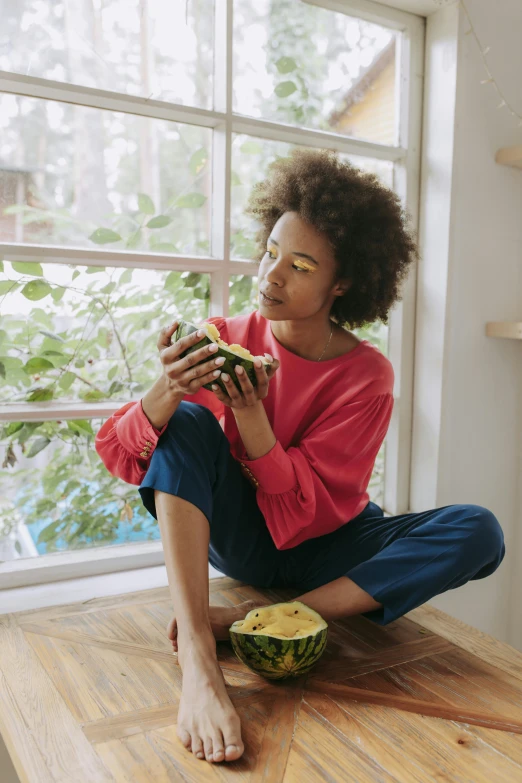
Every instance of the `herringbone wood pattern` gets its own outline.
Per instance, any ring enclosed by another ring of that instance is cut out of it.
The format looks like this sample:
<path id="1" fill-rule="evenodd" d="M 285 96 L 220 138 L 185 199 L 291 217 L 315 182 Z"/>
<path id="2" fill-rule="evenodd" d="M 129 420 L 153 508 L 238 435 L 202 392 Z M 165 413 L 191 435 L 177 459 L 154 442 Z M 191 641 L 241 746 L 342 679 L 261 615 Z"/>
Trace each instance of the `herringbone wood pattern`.
<path id="1" fill-rule="evenodd" d="M 270 682 L 255 675 L 236 659 L 229 643 L 218 643 L 219 660 L 233 701 L 242 720 L 245 755 L 235 763 L 210 764 L 196 759 L 180 744 L 174 731 L 182 677 L 164 630 L 172 607 L 166 588 L 0 617 L 0 727 L 22 781 L 75 783 L 233 780 L 277 782 L 337 781 L 419 783 L 438 781 L 485 783 L 522 781 L 522 655 L 480 634 L 467 639 L 465 630 L 457 629 L 458 645 L 449 640 L 439 612 L 430 625 L 439 623 L 441 636 L 405 617 L 383 629 L 360 617 L 330 624 L 328 647 L 323 657 L 309 675 L 291 682 Z M 211 603 L 227 605 L 262 596 L 274 602 L 296 598 L 294 591 L 260 591 L 229 579 L 211 580 Z"/>

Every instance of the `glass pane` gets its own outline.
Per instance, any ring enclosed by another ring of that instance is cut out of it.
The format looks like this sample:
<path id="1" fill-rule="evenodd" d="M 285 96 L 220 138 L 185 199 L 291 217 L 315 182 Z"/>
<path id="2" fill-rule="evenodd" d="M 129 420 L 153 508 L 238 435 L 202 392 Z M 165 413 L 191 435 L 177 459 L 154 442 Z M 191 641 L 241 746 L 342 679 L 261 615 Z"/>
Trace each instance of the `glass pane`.
<path id="1" fill-rule="evenodd" d="M 2 0 L 2 34 L 0 38 L 0 69 L 70 83 L 206 108 L 212 108 L 214 2 L 210 0 L 165 2 L 160 0 L 27 0 Z"/>
<path id="2" fill-rule="evenodd" d="M 124 402 L 148 389 L 159 375 L 161 369 L 156 345 L 160 330 L 178 316 L 198 322 L 208 317 L 210 275 L 186 272 L 70 266 L 52 264 L 4 263 L 4 272 L 0 274 L 0 409 L 2 403 L 59 399 L 94 401 L 108 399 Z"/>
<path id="3" fill-rule="evenodd" d="M 88 548 L 96 546 L 160 539 L 157 523 L 143 507 L 137 488 L 110 475 L 94 449 L 94 435 L 104 422 L 100 419 L 0 424 L 0 443 L 5 454 L 6 468 L 0 474 L 1 511 L 0 532 L 0 560 L 35 556 L 57 551 Z"/>
<path id="4" fill-rule="evenodd" d="M 385 474 L 384 470 L 385 466 L 385 460 L 386 438 L 378 453 L 368 488 L 368 493 L 371 501 L 383 508 L 384 500 L 384 490 Z"/>
<path id="5" fill-rule="evenodd" d="M 255 237 L 257 226 L 253 218 L 245 216 L 243 212 L 253 186 L 265 177 L 270 163 L 281 157 L 287 157 L 296 145 L 249 137 L 244 135 L 234 135 L 232 146 L 231 211 L 231 256 L 240 259 L 254 259 L 256 252 Z M 341 160 L 349 162 L 366 172 L 374 173 L 388 187 L 393 187 L 393 162 L 384 160 L 366 158 L 354 155 L 340 154 Z"/>
<path id="6" fill-rule="evenodd" d="M 112 249 L 137 249 L 195 255 L 209 253 L 211 170 L 210 161 L 211 131 L 198 127 L 44 100 L 0 94 L 0 241 L 66 245 L 94 248 L 109 244 Z"/>
<path id="7" fill-rule="evenodd" d="M 298 0 L 234 0 L 234 56 L 233 107 L 239 113 L 303 127 L 333 131 L 344 135 L 390 145 L 397 144 L 395 129 L 397 102 L 395 91 L 395 64 L 396 34 L 393 30 L 340 13 L 310 5 Z"/>
<path id="8" fill-rule="evenodd" d="M 231 275 L 229 281 L 229 317 L 246 314 L 258 309 L 258 280 L 257 276 L 247 275 Z"/>

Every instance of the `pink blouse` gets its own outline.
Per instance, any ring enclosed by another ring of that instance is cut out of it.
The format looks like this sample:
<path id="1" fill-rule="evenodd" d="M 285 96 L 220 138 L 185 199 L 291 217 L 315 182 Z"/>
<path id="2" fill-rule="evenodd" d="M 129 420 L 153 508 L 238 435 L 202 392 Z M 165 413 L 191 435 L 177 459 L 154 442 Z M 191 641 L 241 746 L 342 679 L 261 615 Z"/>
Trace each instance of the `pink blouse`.
<path id="1" fill-rule="evenodd" d="M 213 392 L 203 389 L 183 399 L 209 408 L 219 421 L 230 444 L 231 455 L 241 464 L 242 472 L 256 488 L 256 499 L 276 547 L 280 550 L 292 548 L 305 541 L 334 531 L 358 515 L 369 502 L 368 487 L 376 458 L 389 426 L 393 408 L 394 371 L 390 362 L 369 340 L 364 340 L 348 353 L 333 359 L 317 362 L 302 358 L 283 347 L 272 334 L 270 321 L 255 311 L 249 314 L 229 318 L 215 317 L 206 320 L 216 325 L 224 342 L 244 345 L 256 356 L 267 352 L 280 361 L 280 367 L 270 381 L 268 395 L 262 402 L 277 441 L 268 454 L 253 460 L 249 460 L 237 427 L 233 410 L 220 402 Z M 141 483 L 162 430 L 156 430 L 146 418 L 140 401 L 125 405 L 105 422 L 96 436 L 95 446 L 108 471 L 133 485 Z"/>

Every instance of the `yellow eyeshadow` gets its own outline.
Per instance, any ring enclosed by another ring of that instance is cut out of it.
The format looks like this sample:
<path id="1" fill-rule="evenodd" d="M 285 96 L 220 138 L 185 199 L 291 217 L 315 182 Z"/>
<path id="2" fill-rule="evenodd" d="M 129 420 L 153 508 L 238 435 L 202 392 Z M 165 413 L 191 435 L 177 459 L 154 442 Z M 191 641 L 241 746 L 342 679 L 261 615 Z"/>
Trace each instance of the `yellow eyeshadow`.
<path id="1" fill-rule="evenodd" d="M 293 263 L 300 268 L 304 268 L 308 271 L 312 271 L 312 272 L 316 271 L 316 269 L 315 265 L 309 264 L 305 262 L 298 260 L 297 260 Z"/>
<path id="2" fill-rule="evenodd" d="M 294 260 L 294 264 L 300 268 L 313 272 L 317 271 L 317 267 L 314 265 L 298 259 Z M 273 246 L 268 246 L 267 251 L 277 256 L 277 249 Z"/>

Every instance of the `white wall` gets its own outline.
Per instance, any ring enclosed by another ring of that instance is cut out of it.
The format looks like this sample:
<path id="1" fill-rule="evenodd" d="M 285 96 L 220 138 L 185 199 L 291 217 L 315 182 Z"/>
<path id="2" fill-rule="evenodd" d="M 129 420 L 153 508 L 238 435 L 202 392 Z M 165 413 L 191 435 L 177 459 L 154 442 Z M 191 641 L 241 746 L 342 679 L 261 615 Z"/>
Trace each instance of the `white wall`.
<path id="1" fill-rule="evenodd" d="M 431 485 L 437 507 L 453 503 L 473 503 L 485 506 L 496 514 L 504 530 L 508 554 L 495 575 L 434 598 L 432 604 L 522 650 L 522 612 L 519 607 L 522 584 L 522 404 L 522 342 L 487 338 L 483 332 L 487 321 L 522 320 L 522 171 L 495 164 L 497 148 L 522 143 L 522 128 L 506 108 L 496 109 L 500 101 L 493 86 L 479 83 L 487 77 L 474 36 L 465 34 L 469 27 L 464 12 L 456 7 L 439 11 L 427 19 L 427 33 L 458 24 L 451 188 L 448 253 L 438 261 L 441 269 L 447 264 L 446 298 L 438 313 L 443 347 L 440 383 L 440 410 L 431 409 L 426 417 L 427 392 L 422 385 L 431 357 L 423 352 L 428 345 L 425 313 L 418 313 L 420 327 L 417 356 L 420 366 L 414 428 L 415 456 L 421 457 L 420 441 L 433 434 L 436 476 Z M 479 40 L 491 49 L 487 56 L 492 73 L 514 107 L 522 114 L 521 76 L 522 70 L 522 3 L 518 0 L 466 0 Z M 412 507 L 415 511 L 429 495 L 426 476 L 423 484 L 418 477 L 412 484 Z M 435 215 L 424 215 L 424 220 L 434 222 Z M 433 272 L 437 259 L 428 258 Z"/>

